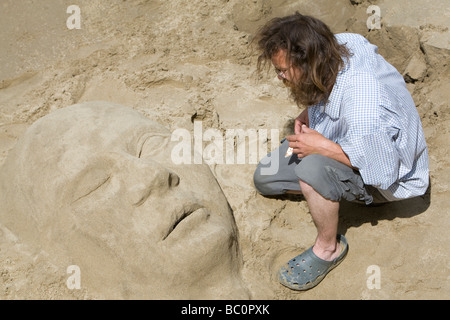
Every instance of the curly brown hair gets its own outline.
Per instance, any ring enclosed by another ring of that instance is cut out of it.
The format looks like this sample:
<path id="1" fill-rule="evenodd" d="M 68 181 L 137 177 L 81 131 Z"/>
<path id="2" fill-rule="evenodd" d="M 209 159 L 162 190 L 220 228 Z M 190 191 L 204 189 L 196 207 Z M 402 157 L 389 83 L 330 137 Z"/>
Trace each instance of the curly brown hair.
<path id="1" fill-rule="evenodd" d="M 310 16 L 305 16 L 297 12 L 292 15 L 271 20 L 261 28 L 254 39 L 261 53 L 257 61 L 257 69 L 259 73 L 279 50 L 286 50 L 287 62 L 301 71 L 300 78 L 293 83 L 283 80 L 290 88 L 292 97 L 298 105 L 308 106 L 327 101 L 335 82 L 338 73 L 344 65 L 344 60 L 350 56 L 348 49 L 343 45 L 339 44 L 328 26 L 320 20 Z"/>

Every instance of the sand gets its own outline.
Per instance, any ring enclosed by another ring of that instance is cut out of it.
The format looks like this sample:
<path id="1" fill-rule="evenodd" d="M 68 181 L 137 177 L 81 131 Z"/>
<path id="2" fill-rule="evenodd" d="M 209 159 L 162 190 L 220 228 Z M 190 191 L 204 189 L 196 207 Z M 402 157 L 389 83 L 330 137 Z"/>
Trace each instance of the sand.
<path id="1" fill-rule="evenodd" d="M 255 166 L 249 154 L 243 163 L 213 164 L 211 168 L 230 203 L 238 228 L 243 259 L 242 274 L 253 299 L 450 299 L 449 238 L 449 161 L 450 117 L 446 112 L 450 98 L 450 8 L 447 0 L 349 1 L 218 0 L 206 1 L 85 0 L 36 2 L 4 0 L 0 6 L 0 161 L 2 163 L 17 140 L 34 121 L 55 110 L 84 101 L 105 100 L 130 106 L 173 131 L 181 127 L 193 132 L 195 121 L 201 121 L 203 130 L 216 129 L 224 133 L 231 129 L 257 130 L 266 129 L 269 134 L 278 130 L 280 138 L 292 130 L 292 121 L 301 111 L 289 98 L 287 91 L 270 73 L 259 76 L 255 74 L 256 54 L 250 46 L 253 34 L 269 18 L 299 12 L 316 16 L 328 24 L 334 32 L 353 32 L 362 34 L 379 47 L 379 52 L 403 74 L 421 117 L 429 149 L 431 191 L 422 197 L 370 208 L 342 202 L 339 231 L 347 236 L 350 249 L 346 260 L 328 275 L 320 285 L 306 292 L 295 292 L 280 286 L 275 275 L 280 265 L 313 244 L 316 232 L 305 201 L 300 197 L 265 198 L 256 193 L 251 180 Z M 69 274 L 58 271 L 43 254 L 35 256 L 20 238 L 2 225 L 0 220 L 0 299 L 88 299 L 96 297 L 84 289 L 69 289 L 66 283 Z M 366 11 L 370 4 L 379 6 L 381 13 L 381 28 L 368 30 L 366 22 L 370 15 Z M 81 9 L 81 29 L 69 29 L 65 23 L 71 14 L 65 11 L 74 3 Z"/>

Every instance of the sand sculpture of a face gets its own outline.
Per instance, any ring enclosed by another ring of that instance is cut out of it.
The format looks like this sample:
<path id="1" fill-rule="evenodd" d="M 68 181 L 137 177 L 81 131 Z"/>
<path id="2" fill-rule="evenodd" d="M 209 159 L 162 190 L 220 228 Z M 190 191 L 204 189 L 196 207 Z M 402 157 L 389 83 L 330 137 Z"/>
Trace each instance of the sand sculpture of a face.
<path id="1" fill-rule="evenodd" d="M 187 298 L 246 298 L 246 292 L 240 279 L 240 257 L 235 223 L 228 202 L 207 165 L 174 165 L 171 160 L 171 144 L 169 131 L 130 108 L 103 102 L 90 102 L 61 109 L 42 118 L 34 123 L 9 154 L 0 173 L 3 207 L 0 211 L 0 222 L 33 247 L 46 251 L 50 259 L 62 267 L 72 265 L 80 266 L 81 285 L 104 298 L 182 299 Z"/>

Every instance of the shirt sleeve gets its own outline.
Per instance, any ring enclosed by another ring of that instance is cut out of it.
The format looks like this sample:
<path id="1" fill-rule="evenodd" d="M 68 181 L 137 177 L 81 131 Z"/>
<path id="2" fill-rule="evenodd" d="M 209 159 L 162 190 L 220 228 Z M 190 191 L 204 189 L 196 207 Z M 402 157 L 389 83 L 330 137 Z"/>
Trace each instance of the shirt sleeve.
<path id="1" fill-rule="evenodd" d="M 374 186 L 385 190 L 399 179 L 400 157 L 396 145 L 396 140 L 400 133 L 396 113 L 386 105 L 384 96 L 388 94 L 377 80 L 369 74 L 362 73 L 354 76 L 349 82 L 343 96 L 341 114 L 346 126 L 346 132 L 338 143 L 349 157 L 351 164 L 359 170 L 365 184 Z"/>

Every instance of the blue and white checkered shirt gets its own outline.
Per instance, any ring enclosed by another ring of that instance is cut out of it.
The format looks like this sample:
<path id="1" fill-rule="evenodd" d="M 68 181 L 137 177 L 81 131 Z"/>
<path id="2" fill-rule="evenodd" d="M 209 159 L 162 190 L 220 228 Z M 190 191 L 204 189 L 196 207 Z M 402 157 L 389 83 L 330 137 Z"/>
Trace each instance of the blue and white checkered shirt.
<path id="1" fill-rule="evenodd" d="M 310 127 L 340 145 L 354 167 L 358 168 L 365 184 L 375 186 L 390 201 L 424 195 L 429 183 L 429 174 L 428 153 L 420 118 L 412 98 L 400 73 L 381 56 L 377 52 L 378 48 L 370 43 L 361 35 L 345 33 L 334 35 L 340 44 L 345 44 L 352 54 L 348 62 L 338 75 L 328 102 L 310 106 L 308 110 Z"/>

